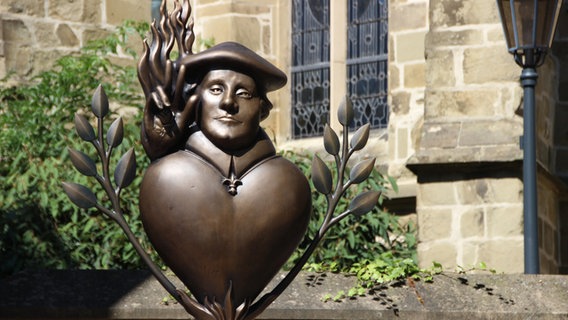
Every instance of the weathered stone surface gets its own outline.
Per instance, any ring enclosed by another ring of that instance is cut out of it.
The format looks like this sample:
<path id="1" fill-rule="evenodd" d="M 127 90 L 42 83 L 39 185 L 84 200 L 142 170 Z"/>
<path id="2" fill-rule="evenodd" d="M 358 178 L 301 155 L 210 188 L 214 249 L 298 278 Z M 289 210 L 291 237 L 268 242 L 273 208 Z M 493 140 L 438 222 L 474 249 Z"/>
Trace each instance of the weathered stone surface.
<path id="1" fill-rule="evenodd" d="M 461 238 L 480 237 L 485 236 L 485 213 L 483 208 L 479 207 L 467 209 L 464 212 L 460 214 L 460 234 Z"/>
<path id="2" fill-rule="evenodd" d="M 497 7 L 493 1 L 467 0 L 432 0 L 430 3 L 430 24 L 433 29 L 445 27 L 491 23 L 497 23 L 500 21 L 498 16 Z"/>
<path id="3" fill-rule="evenodd" d="M 33 43 L 33 39 L 31 33 L 29 29 L 23 21 L 18 19 L 2 19 L 3 28 L 3 41 L 7 42 L 11 42 L 18 43 L 21 45 L 29 45 Z"/>
<path id="4" fill-rule="evenodd" d="M 425 110 L 425 115 L 426 119 L 430 118 L 443 117 L 471 120 L 471 117 L 483 116 L 487 117 L 495 115 L 496 111 L 495 105 L 500 102 L 500 97 L 499 92 L 489 89 L 473 89 L 468 91 L 462 90 L 457 91 L 437 90 L 426 90 L 426 98 L 427 106 Z"/>
<path id="5" fill-rule="evenodd" d="M 464 122 L 462 123 L 460 135 L 458 144 L 461 146 L 485 146 L 490 145 L 519 144 L 519 138 L 522 134 L 522 127 L 520 123 L 511 121 L 506 121 L 486 121 Z"/>
<path id="6" fill-rule="evenodd" d="M 426 47 L 431 48 L 457 46 L 477 45 L 482 43 L 484 38 L 483 31 L 478 29 L 473 29 L 469 30 L 449 31 L 441 30 L 431 31 L 427 33 L 426 38 Z"/>
<path id="7" fill-rule="evenodd" d="M 449 87 L 453 87 L 456 83 L 456 77 L 454 63 L 454 52 L 450 50 L 427 50 L 426 61 L 427 62 L 426 69 L 426 88 Z"/>
<path id="8" fill-rule="evenodd" d="M 56 33 L 58 38 L 60 42 L 63 46 L 72 47 L 79 45 L 79 41 L 73 30 L 66 24 L 60 24 L 57 26 Z"/>
<path id="9" fill-rule="evenodd" d="M 427 26 L 427 2 L 419 3 L 414 2 L 414 3 L 401 4 L 389 7 L 389 32 L 396 32 L 400 31 L 421 29 Z"/>
<path id="10" fill-rule="evenodd" d="M 82 20 L 83 16 L 83 0 L 54 0 L 49 2 L 48 12 L 49 16 L 53 18 L 65 20 L 78 22 Z"/>
<path id="11" fill-rule="evenodd" d="M 499 207 L 492 207 L 491 210 L 487 210 L 487 237 L 499 237 L 520 236 L 523 232 L 523 209 L 521 203 L 515 206 Z M 506 192 L 506 189 L 501 191 Z"/>
<path id="12" fill-rule="evenodd" d="M 150 21 L 151 9 L 151 1 L 127 0 L 114 0 L 110 1 L 106 1 L 106 13 L 107 23 L 118 25 L 122 24 L 126 20 L 139 20 Z M 170 6 L 169 9 L 173 11 L 173 6 Z"/>
<path id="13" fill-rule="evenodd" d="M 457 147 L 458 143 L 459 136 L 461 128 L 461 123 L 442 123 L 428 122 L 423 125 L 423 136 L 420 145 L 421 149 L 444 148 L 453 148 Z"/>
<path id="14" fill-rule="evenodd" d="M 458 252 L 455 241 L 451 239 L 444 239 L 433 242 L 419 242 L 417 248 L 418 260 L 420 267 L 427 268 L 431 267 L 433 262 L 436 262 L 441 264 L 447 268 L 453 268 L 456 264 L 456 259 Z M 419 211 L 417 215 L 421 215 Z"/>
<path id="15" fill-rule="evenodd" d="M 409 64 L 405 65 L 404 70 L 404 84 L 406 88 L 424 88 L 426 75 L 425 74 L 425 69 L 426 65 L 423 63 L 417 63 L 413 64 Z"/>
<path id="16" fill-rule="evenodd" d="M 568 315 L 568 276 L 489 275 L 445 273 L 434 277 L 432 284 L 418 281 L 411 283 L 390 283 L 376 288 L 365 296 L 339 303 L 321 301 L 325 294 L 336 295 L 339 290 L 348 291 L 354 284 L 354 278 L 335 274 L 301 273 L 288 289 L 258 319 L 342 319 L 359 320 L 382 319 L 477 319 L 516 320 L 534 318 L 547 320 L 566 319 Z M 187 315 L 181 306 L 170 301 L 167 305 L 162 302 L 167 295 L 164 289 L 145 271 L 48 271 L 40 273 L 25 273 L 0 281 L 0 319 L 37 319 L 38 314 L 45 318 L 116 319 L 188 319 Z"/>
<path id="17" fill-rule="evenodd" d="M 35 37 L 37 41 L 34 45 L 35 47 L 46 48 L 51 48 L 55 47 L 60 46 L 60 41 L 56 34 L 55 29 L 55 24 L 52 22 L 46 22 L 41 20 L 34 23 Z"/>
<path id="18" fill-rule="evenodd" d="M 498 239 L 485 241 L 479 244 L 479 248 L 478 261 L 487 262 L 494 268 L 501 272 L 514 273 L 520 273 L 524 271 L 523 238 L 519 237 L 516 239 Z"/>
<path id="19" fill-rule="evenodd" d="M 421 209 L 418 218 L 418 240 L 422 242 L 432 241 L 437 240 L 450 238 L 452 233 L 453 214 L 451 209 Z"/>
<path id="20" fill-rule="evenodd" d="M 463 65 L 464 81 L 467 84 L 484 84 L 492 82 L 517 81 L 520 74 L 519 68 L 514 62 L 511 56 L 503 46 L 499 45 L 493 46 L 485 46 L 482 48 L 469 48 L 464 51 Z"/>
<path id="21" fill-rule="evenodd" d="M 44 0 L 3 0 L 1 6 L 7 8 L 7 12 L 19 14 L 24 14 L 32 16 L 42 17 L 45 15 L 44 4 Z"/>
<path id="22" fill-rule="evenodd" d="M 401 83 L 400 82 L 401 77 L 399 68 L 394 64 L 389 63 L 388 68 L 388 82 L 389 88 L 394 89 L 400 87 Z"/>
<path id="23" fill-rule="evenodd" d="M 6 72 L 15 72 L 17 75 L 22 76 L 28 75 L 32 69 L 32 49 L 28 46 L 21 46 L 16 43 L 6 43 L 4 47 L 6 56 L 5 63 Z"/>
<path id="24" fill-rule="evenodd" d="M 395 58 L 398 63 L 402 63 L 412 61 L 423 61 L 425 53 L 424 41 L 426 32 L 424 31 L 415 31 L 417 32 L 406 33 L 397 35 L 397 39 L 395 51 Z"/>
<path id="25" fill-rule="evenodd" d="M 451 182 L 439 182 L 423 183 L 419 184 L 418 188 L 417 197 L 417 208 L 429 207 L 434 206 L 450 206 L 454 204 L 457 204 L 457 200 L 454 183 L 450 181 Z"/>
<path id="26" fill-rule="evenodd" d="M 392 112 L 396 113 L 397 114 L 406 114 L 409 112 L 410 106 L 410 94 L 407 92 L 402 91 L 402 92 L 393 93 L 392 96 L 392 100 L 391 104 Z"/>

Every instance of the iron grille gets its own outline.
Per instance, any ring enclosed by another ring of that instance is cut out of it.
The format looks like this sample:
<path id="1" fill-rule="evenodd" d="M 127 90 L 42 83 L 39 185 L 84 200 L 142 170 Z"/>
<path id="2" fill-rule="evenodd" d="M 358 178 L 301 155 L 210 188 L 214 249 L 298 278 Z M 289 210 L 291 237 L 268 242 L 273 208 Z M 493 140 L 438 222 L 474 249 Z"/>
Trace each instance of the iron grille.
<path id="1" fill-rule="evenodd" d="M 292 66 L 291 70 L 292 76 L 291 82 L 292 92 L 292 138 L 301 138 L 322 135 L 325 124 L 329 122 L 329 96 L 330 84 L 329 61 L 329 0 L 293 0 L 292 27 Z"/>
<path id="2" fill-rule="evenodd" d="M 347 82 L 348 92 L 354 107 L 355 119 L 351 129 L 359 127 L 364 124 L 370 123 L 371 128 L 383 128 L 387 126 L 389 113 L 387 98 L 388 24 L 388 13 L 387 0 L 349 0 L 348 39 L 347 72 Z"/>

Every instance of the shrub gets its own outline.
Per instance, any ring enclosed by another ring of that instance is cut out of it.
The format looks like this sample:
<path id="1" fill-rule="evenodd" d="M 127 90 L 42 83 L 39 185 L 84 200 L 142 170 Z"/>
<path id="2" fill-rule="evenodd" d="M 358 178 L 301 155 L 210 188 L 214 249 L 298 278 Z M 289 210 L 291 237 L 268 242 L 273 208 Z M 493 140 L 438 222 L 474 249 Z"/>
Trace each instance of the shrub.
<path id="1" fill-rule="evenodd" d="M 140 35 L 148 29 L 147 24 L 127 22 L 108 38 L 89 43 L 79 54 L 62 57 L 56 61 L 53 69 L 40 73 L 25 84 L 10 88 L 4 81 L 0 90 L 0 275 L 5 275 L 26 268 L 131 268 L 140 266 L 139 257 L 114 223 L 92 212 L 78 209 L 71 204 L 61 189 L 61 181 L 67 180 L 88 183 L 72 166 L 67 153 L 67 146 L 77 149 L 86 149 L 72 128 L 73 114 L 89 108 L 92 95 L 98 83 L 106 83 L 105 88 L 111 100 L 124 105 L 141 107 L 142 101 L 136 81 L 135 67 L 124 67 L 112 62 L 110 57 L 126 45 L 127 38 L 137 31 Z M 123 199 L 135 230 L 141 235 L 141 224 L 137 218 L 137 190 L 136 185 L 123 193 Z M 124 129 L 127 137 L 138 137 L 140 118 L 128 120 Z M 138 142 L 124 141 L 122 148 L 136 147 L 140 165 L 146 162 Z M 141 183 L 139 177 L 135 184 Z"/>
<path id="2" fill-rule="evenodd" d="M 348 271 L 362 261 L 371 260 L 386 252 L 391 252 L 394 257 L 416 261 L 416 248 L 415 227 L 411 224 L 401 225 L 397 216 L 380 208 L 385 197 L 381 195 L 378 206 L 372 211 L 360 217 L 350 215 L 333 227 L 311 257 L 307 266 L 317 270 Z M 355 196 L 366 190 L 378 190 L 384 193 L 390 188 L 397 189 L 396 181 L 374 170 L 370 177 L 364 182 L 349 189 L 337 208 L 335 212 L 343 212 Z M 300 249 L 305 249 L 318 230 L 324 218 L 326 207 L 326 200 L 324 195 L 315 191 L 312 184 L 313 213 L 306 236 L 300 245 Z M 309 179 L 311 172 L 311 163 L 312 155 L 287 152 L 283 155 L 294 162 Z M 290 267 L 300 254 L 295 254 L 288 263 Z M 330 164 L 330 168 L 335 167 Z"/>

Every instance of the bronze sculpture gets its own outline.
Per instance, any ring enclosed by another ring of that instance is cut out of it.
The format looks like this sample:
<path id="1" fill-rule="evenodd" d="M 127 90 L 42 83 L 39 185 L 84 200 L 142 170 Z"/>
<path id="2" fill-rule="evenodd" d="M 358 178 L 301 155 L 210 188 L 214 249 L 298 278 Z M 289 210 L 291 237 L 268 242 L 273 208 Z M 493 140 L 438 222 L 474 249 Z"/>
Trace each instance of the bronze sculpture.
<path id="1" fill-rule="evenodd" d="M 184 104 L 186 108 L 195 108 L 196 117 L 178 128 L 172 129 L 175 124 L 164 123 L 155 115 L 147 116 L 154 104 L 152 99 L 146 109 L 145 124 L 142 134 L 145 148 L 150 156 L 155 154 L 153 147 L 157 141 L 164 141 L 165 130 L 176 130 L 184 138 L 188 136 L 180 151 L 161 157 L 150 165 L 141 184 L 140 207 L 145 229 L 154 245 L 164 260 L 188 287 L 199 302 L 218 300 L 226 295 L 232 283 L 234 302 L 238 305 L 257 296 L 286 261 L 301 240 L 306 230 L 311 208 L 309 184 L 301 172 L 287 160 L 276 155 L 275 148 L 259 125 L 260 121 L 268 116 L 270 102 L 266 97 L 266 92 L 281 87 L 287 81 L 284 74 L 252 51 L 238 44 L 229 42 L 188 57 L 179 62 L 192 74 L 186 81 L 195 81 L 193 95 L 187 98 L 193 105 Z M 161 109 L 155 108 L 154 113 L 163 113 Z"/>
<path id="2" fill-rule="evenodd" d="M 343 126 L 342 145 L 333 130 L 327 125 L 324 135 L 324 144 L 327 152 L 334 157 L 338 173 L 335 186 L 329 169 L 319 157 L 313 158 L 312 177 L 315 188 L 328 198 L 328 211 L 320 230 L 295 266 L 274 289 L 257 300 L 256 298 L 293 252 L 305 233 L 311 209 L 311 195 L 308 181 L 293 164 L 276 154 L 275 149 L 260 125 L 260 121 L 267 117 L 272 106 L 265 94 L 286 85 L 286 77 L 284 73 L 249 49 L 237 43 L 227 42 L 196 54 L 192 54 L 193 34 L 189 1 L 184 0 L 182 4 L 175 2 L 174 10 L 168 14 L 163 0 L 160 26 L 152 25 L 152 43 L 146 45 L 138 66 L 139 79 L 146 97 L 141 133 L 142 143 L 147 154 L 153 161 L 145 173 L 140 192 L 140 210 L 145 229 L 152 243 L 165 262 L 183 282 L 195 298 L 176 288 L 152 262 L 136 240 L 122 216 L 120 205 L 120 191 L 134 179 L 136 166 L 131 149 L 121 158 L 114 173 L 115 185 L 110 182 L 109 164 L 110 154 L 122 139 L 122 123 L 120 119 L 111 125 L 107 134 L 108 150 L 104 150 L 103 119 L 108 112 L 108 102 L 101 86 L 94 94 L 92 106 L 98 121 L 98 137 L 84 116 L 76 115 L 75 124 L 80 137 L 94 145 L 103 164 L 103 174 L 99 175 L 92 159 L 78 151 L 70 151 L 72 162 L 81 173 L 95 177 L 104 188 L 112 203 L 112 210 L 100 205 L 92 192 L 86 187 L 72 183 L 64 183 L 64 189 L 74 203 L 85 208 L 93 206 L 119 223 L 149 268 L 163 286 L 195 319 L 254 319 L 285 289 L 296 276 L 328 229 L 349 214 L 364 214 L 375 206 L 380 193 L 371 191 L 358 195 L 345 212 L 334 215 L 335 206 L 347 188 L 368 178 L 374 166 L 374 158 L 355 164 L 345 181 L 346 164 L 351 155 L 366 144 L 369 133 L 368 125 L 358 129 L 349 142 L 347 128 L 354 115 L 348 99 L 343 103 L 338 114 L 340 122 Z M 175 42 L 178 46 L 179 57 L 174 61 L 170 60 L 170 53 Z"/>

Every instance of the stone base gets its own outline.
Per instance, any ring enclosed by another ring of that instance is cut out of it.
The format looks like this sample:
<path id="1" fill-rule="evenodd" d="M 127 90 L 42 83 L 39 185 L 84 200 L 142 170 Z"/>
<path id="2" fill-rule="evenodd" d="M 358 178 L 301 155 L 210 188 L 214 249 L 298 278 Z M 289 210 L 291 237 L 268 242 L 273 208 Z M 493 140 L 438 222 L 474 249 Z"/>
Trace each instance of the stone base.
<path id="1" fill-rule="evenodd" d="M 334 296 L 341 290 L 347 292 L 355 282 L 354 278 L 336 274 L 301 273 L 288 289 L 258 319 L 508 319 L 568 319 L 568 276 L 516 275 L 443 274 L 435 277 L 433 283 L 416 282 L 412 285 L 401 283 L 386 285 L 365 296 L 354 299 L 346 299 L 341 302 L 323 302 L 322 298 L 327 294 Z M 0 319 L 187 319 L 188 316 L 180 305 L 174 303 L 157 281 L 146 271 L 43 271 L 21 273 L 0 281 Z"/>

